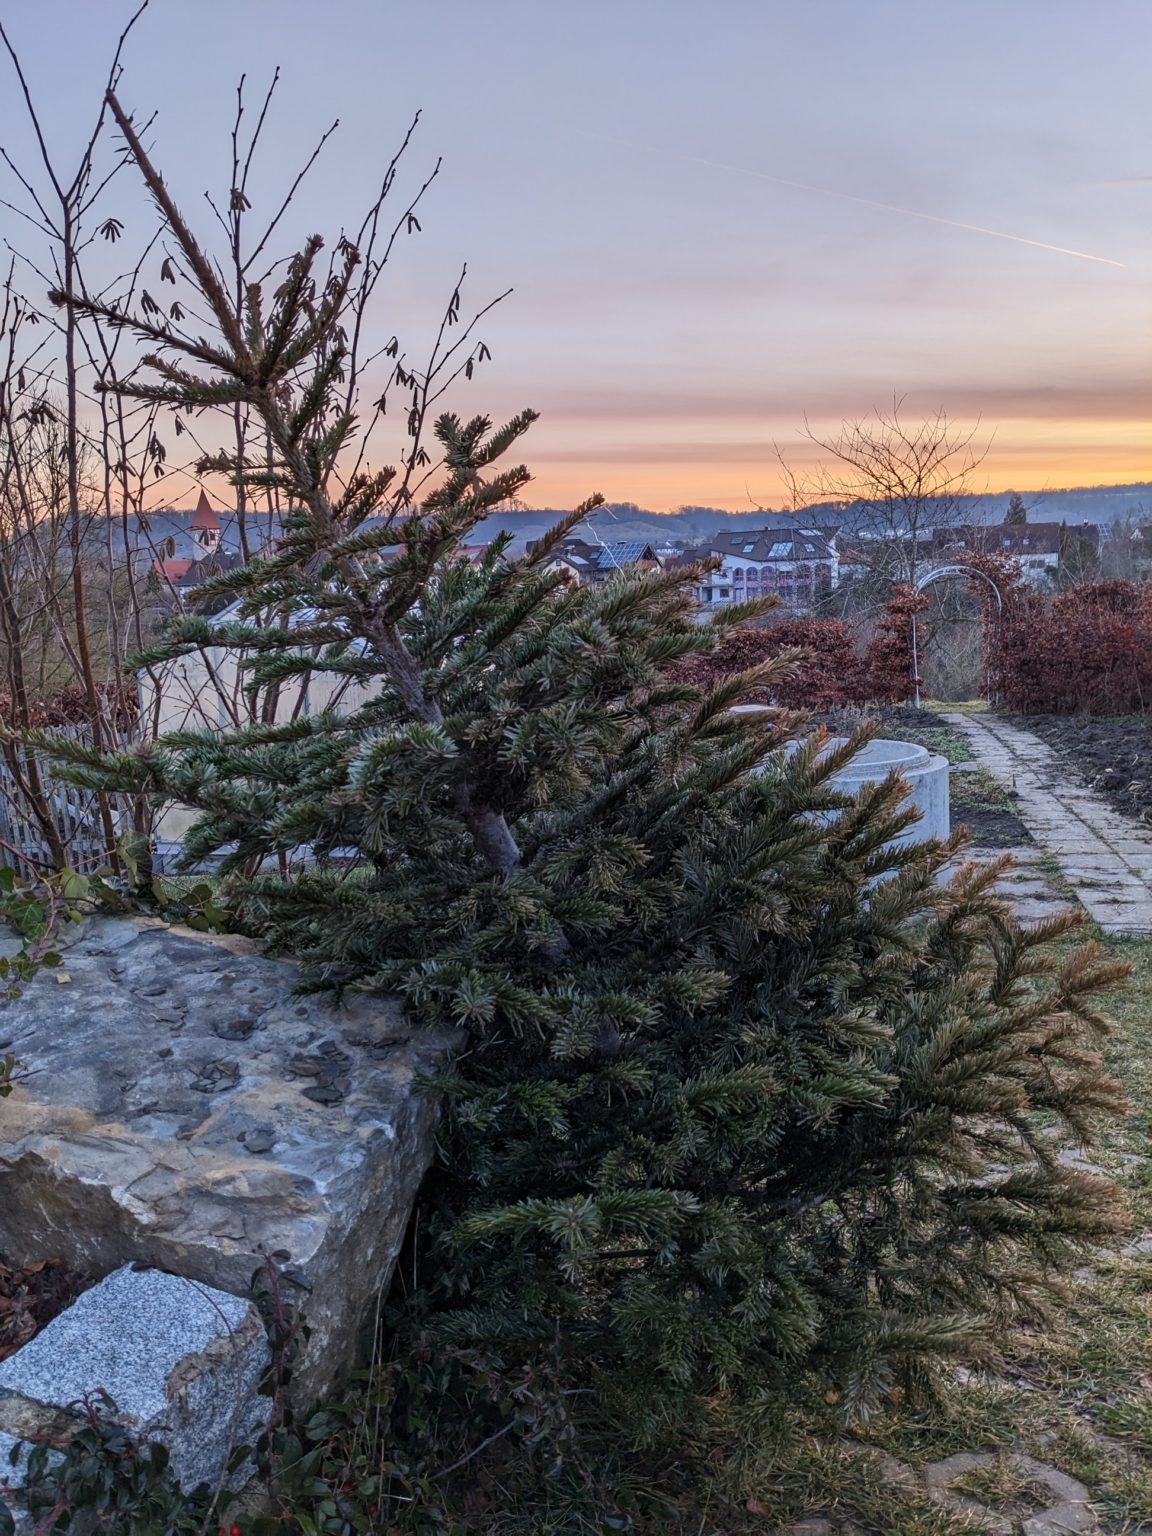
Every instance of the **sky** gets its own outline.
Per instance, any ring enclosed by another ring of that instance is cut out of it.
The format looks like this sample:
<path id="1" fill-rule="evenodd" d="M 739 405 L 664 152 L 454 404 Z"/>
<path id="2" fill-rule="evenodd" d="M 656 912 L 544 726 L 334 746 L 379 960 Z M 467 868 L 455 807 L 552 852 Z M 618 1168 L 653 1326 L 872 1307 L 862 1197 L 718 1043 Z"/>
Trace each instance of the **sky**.
<path id="1" fill-rule="evenodd" d="M 819 435 L 902 396 L 908 418 L 944 411 L 991 446 L 973 489 L 1040 489 L 1152 479 L 1152 120 L 1145 77 L 1152 50 L 1151 0 L 539 0 L 153 0 L 127 45 L 120 95 L 138 119 L 156 112 L 150 140 L 169 185 L 187 212 L 205 215 L 204 189 L 226 189 L 236 78 L 246 71 L 254 98 L 277 64 L 283 78 L 255 178 L 257 207 L 271 208 L 318 136 L 337 116 L 341 123 L 282 230 L 286 244 L 313 228 L 331 238 L 354 223 L 416 110 L 422 113 L 401 185 L 415 190 L 440 155 L 444 164 L 381 290 L 379 330 L 425 345 L 466 261 L 465 311 L 512 287 L 481 328 L 492 355 L 452 404 L 500 417 L 529 404 L 542 414 L 523 447 L 535 477 L 525 500 L 563 506 L 594 492 L 649 507 L 781 505 L 778 454 L 803 473 L 818 455 L 802 434 L 805 419 Z M 40 102 L 50 147 L 66 160 L 85 140 L 120 26 L 134 8 L 118 0 L 40 0 L 10 7 L 5 22 Z M 0 95 L 0 142 L 23 164 L 31 148 L 20 102 L 6 80 Z M 0 234 L 18 239 L 16 217 L 0 207 Z M 152 218 L 125 194 L 126 221 Z"/>

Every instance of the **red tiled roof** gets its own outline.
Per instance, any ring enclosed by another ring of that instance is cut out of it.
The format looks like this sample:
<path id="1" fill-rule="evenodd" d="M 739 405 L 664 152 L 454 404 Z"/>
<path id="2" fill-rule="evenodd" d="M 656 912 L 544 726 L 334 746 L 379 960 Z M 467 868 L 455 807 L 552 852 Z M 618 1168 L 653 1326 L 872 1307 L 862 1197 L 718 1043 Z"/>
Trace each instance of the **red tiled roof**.
<path id="1" fill-rule="evenodd" d="M 190 559 L 168 559 L 153 561 L 153 570 L 165 580 L 171 582 L 180 581 L 186 574 L 194 562 Z"/>

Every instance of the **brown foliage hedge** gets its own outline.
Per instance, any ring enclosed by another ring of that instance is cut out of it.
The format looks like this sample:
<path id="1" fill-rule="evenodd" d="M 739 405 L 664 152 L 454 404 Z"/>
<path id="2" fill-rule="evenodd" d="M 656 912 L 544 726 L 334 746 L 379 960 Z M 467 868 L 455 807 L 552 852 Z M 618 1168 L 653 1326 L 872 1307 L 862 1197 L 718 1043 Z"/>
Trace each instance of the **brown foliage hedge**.
<path id="1" fill-rule="evenodd" d="M 896 587 L 871 642 L 863 652 L 858 652 L 853 628 L 839 620 L 799 617 L 776 619 L 763 628 L 733 632 L 711 655 L 695 658 L 681 667 L 677 675 L 698 684 L 709 684 L 778 655 L 781 651 L 799 648 L 805 653 L 795 673 L 763 698 L 790 709 L 817 709 L 903 702 L 912 691 L 911 621 L 913 614 L 923 611 L 928 601 L 908 588 Z"/>
<path id="2" fill-rule="evenodd" d="M 1000 619 L 986 606 L 985 647 L 985 686 L 991 696 L 1010 708 L 1025 713 L 1084 713 L 1108 715 L 1142 712 L 1152 707 L 1152 585 L 1117 580 L 1080 585 L 1049 599 L 1025 586 L 1010 571 L 1002 585 L 1005 598 L 1004 616 Z"/>

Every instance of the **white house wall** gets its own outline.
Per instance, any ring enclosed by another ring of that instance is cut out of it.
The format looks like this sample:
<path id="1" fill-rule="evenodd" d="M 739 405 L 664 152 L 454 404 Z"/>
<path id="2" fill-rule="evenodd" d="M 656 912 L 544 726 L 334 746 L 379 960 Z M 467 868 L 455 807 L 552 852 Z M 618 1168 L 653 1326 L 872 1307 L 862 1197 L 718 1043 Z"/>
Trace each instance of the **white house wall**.
<path id="1" fill-rule="evenodd" d="M 709 606 L 719 606 L 744 600 L 749 596 L 774 595 L 783 587 L 790 588 L 794 596 L 798 597 L 836 587 L 840 578 L 839 559 L 778 560 L 761 562 L 724 554 L 720 571 L 713 572 L 697 590 L 699 600 Z M 748 573 L 755 573 L 755 579 L 750 583 Z M 727 589 L 727 595 L 721 595 L 722 589 Z"/>
<path id="2" fill-rule="evenodd" d="M 175 731 L 196 730 L 224 731 L 249 722 L 248 706 L 242 690 L 246 675 L 239 666 L 240 653 L 226 648 L 208 648 L 138 674 L 142 727 L 149 740 Z M 351 713 L 379 692 L 379 682 L 344 679 L 327 672 L 281 684 L 274 721 L 285 724 L 302 713 L 316 714 L 338 703 L 341 709 Z M 179 843 L 200 813 L 192 808 L 175 804 L 166 807 L 155 820 L 154 834 L 159 842 Z"/>

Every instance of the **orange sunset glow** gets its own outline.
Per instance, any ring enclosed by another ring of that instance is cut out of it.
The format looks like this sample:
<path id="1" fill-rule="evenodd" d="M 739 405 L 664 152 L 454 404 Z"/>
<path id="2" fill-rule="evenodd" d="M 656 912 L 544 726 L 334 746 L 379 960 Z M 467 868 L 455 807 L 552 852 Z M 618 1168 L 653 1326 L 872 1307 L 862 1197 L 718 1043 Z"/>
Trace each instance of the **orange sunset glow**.
<path id="1" fill-rule="evenodd" d="M 499 0 L 494 15 L 458 0 L 406 9 L 338 0 L 333 13 L 355 27 L 355 48 L 340 25 L 316 28 L 310 0 L 158 6 L 130 44 L 137 79 L 180 70 L 155 96 L 167 178 L 187 207 L 198 207 L 224 153 L 235 84 L 217 54 L 217 24 L 225 21 L 236 58 L 258 57 L 271 40 L 288 89 L 306 78 L 338 81 L 340 130 L 311 179 L 306 220 L 293 209 L 278 231 L 290 243 L 316 227 L 331 242 L 360 216 L 348 189 L 374 183 L 404 127 L 422 110 L 405 166 L 407 198 L 443 158 L 415 231 L 400 234 L 383 284 L 377 352 L 395 331 L 408 358 L 419 359 L 464 263 L 466 312 L 512 289 L 481 324 L 492 357 L 449 400 L 457 410 L 502 416 L 530 405 L 542 416 L 523 446 L 535 505 L 562 507 L 590 491 L 660 511 L 691 503 L 735 510 L 784 502 L 778 453 L 798 472 L 813 464 L 803 423 L 824 435 L 897 397 L 922 416 L 942 409 L 989 447 L 976 488 L 1029 490 L 1152 479 L 1152 300 L 1145 64 L 1152 49 L 1152 10 L 1140 0 L 1113 0 L 1098 24 L 1080 4 L 967 0 L 962 25 L 947 7 L 831 0 L 806 5 L 732 0 L 718 13 L 688 0 L 594 0 L 573 9 Z M 81 131 L 68 121 L 98 47 L 102 8 L 50 0 L 13 20 L 31 70 L 55 72 L 61 138 Z M 261 149 L 269 185 L 287 182 L 324 128 L 301 91 L 292 121 Z M 172 456 L 147 494 L 151 504 L 193 504 L 197 483 Z M 398 418 L 372 446 L 374 462 L 390 462 L 404 447 Z M 49 56 L 50 39 L 66 29 L 77 45 L 64 60 Z M 405 61 L 378 89 L 378 59 Z M 477 78 L 500 82 L 472 109 Z M 18 149 L 26 129 L 15 112 L 7 136 Z M 386 377 L 380 361 L 365 374 L 369 393 Z M 208 477 L 220 503 L 231 492 Z"/>

